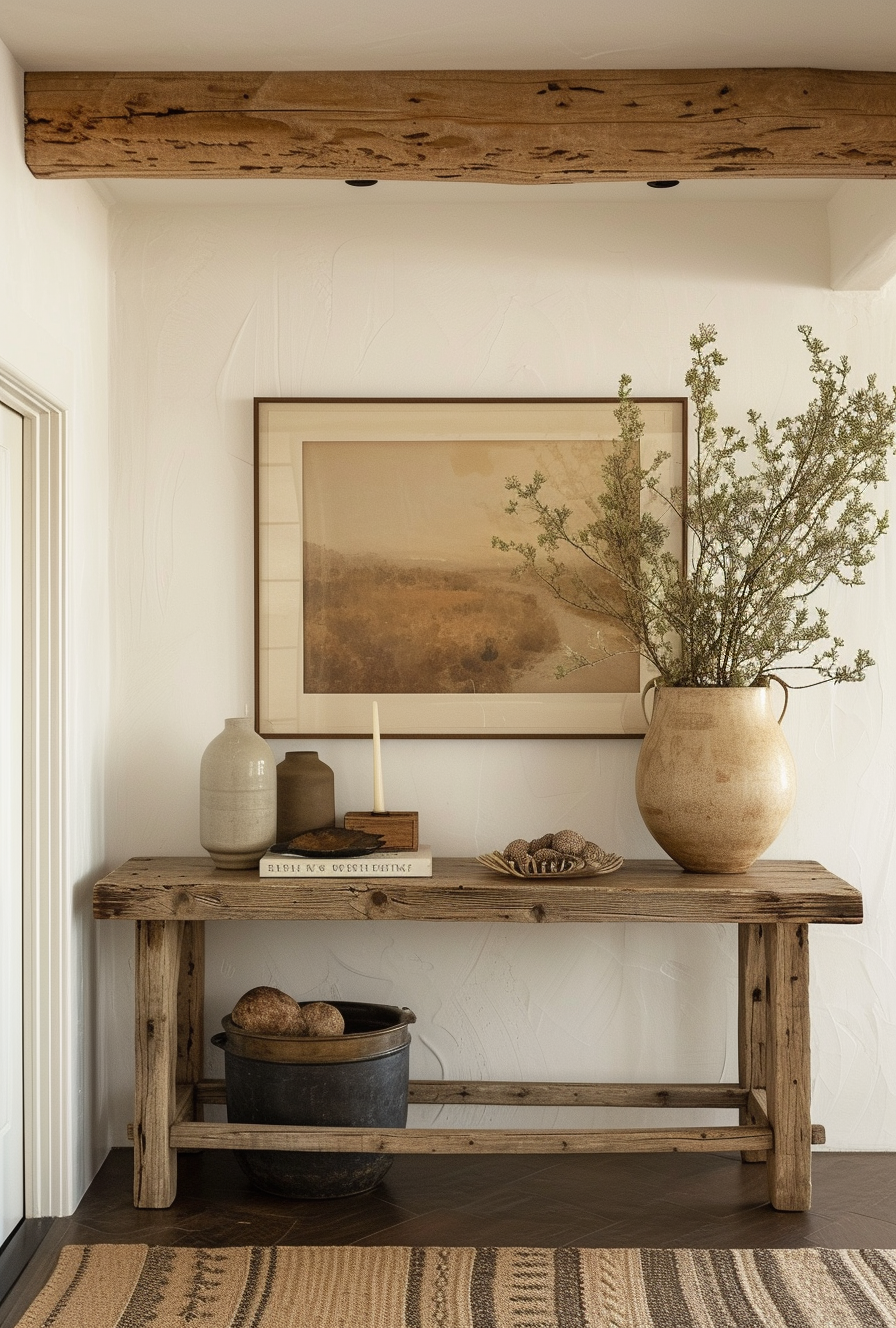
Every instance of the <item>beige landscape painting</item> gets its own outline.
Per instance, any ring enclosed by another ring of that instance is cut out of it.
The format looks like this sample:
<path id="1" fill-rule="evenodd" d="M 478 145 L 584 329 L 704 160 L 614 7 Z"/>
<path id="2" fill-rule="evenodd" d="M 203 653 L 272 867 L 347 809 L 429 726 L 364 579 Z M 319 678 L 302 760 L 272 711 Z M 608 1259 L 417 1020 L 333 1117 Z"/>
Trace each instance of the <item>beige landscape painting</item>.
<path id="1" fill-rule="evenodd" d="M 519 557 L 492 548 L 492 537 L 531 541 L 537 532 L 524 520 L 508 517 L 505 479 L 514 474 L 527 481 L 537 469 L 549 478 L 544 494 L 552 502 L 571 500 L 585 522 L 584 496 L 599 492 L 601 466 L 610 441 L 526 442 L 305 441 L 302 448 L 303 540 L 303 669 L 305 694 L 397 694 L 636 693 L 639 689 L 639 661 L 609 616 L 603 619 L 566 607 L 534 578 L 512 576 Z M 556 673 L 572 652 L 603 661 L 560 678 Z"/>

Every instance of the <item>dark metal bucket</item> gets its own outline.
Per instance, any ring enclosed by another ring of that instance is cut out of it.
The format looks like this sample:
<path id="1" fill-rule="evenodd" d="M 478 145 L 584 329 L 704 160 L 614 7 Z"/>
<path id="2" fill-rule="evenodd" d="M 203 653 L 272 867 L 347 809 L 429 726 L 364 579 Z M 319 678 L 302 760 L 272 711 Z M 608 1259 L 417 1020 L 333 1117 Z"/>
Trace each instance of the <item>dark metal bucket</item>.
<path id="1" fill-rule="evenodd" d="M 228 1122 L 275 1125 L 405 1127 L 407 1119 L 410 1031 L 415 1015 L 405 1008 L 365 1003 L 332 1001 L 345 1018 L 346 1032 L 338 1037 L 303 1037 L 251 1034 L 233 1024 L 228 1016 L 221 1021 L 225 1031 L 210 1040 L 224 1050 Z M 358 1194 L 374 1188 L 383 1178 L 394 1160 L 389 1156 L 361 1153 L 299 1153 L 274 1150 L 234 1150 L 241 1167 L 257 1187 L 271 1193 L 294 1198 L 327 1198 Z"/>

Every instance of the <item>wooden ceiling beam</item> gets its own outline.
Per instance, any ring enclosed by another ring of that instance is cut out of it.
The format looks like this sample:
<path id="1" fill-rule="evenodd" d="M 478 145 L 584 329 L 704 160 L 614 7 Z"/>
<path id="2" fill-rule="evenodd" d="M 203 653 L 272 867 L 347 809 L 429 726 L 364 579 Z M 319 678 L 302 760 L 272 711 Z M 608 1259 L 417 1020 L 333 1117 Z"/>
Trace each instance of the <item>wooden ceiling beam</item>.
<path id="1" fill-rule="evenodd" d="M 761 177 L 868 179 L 896 178 L 896 72 L 772 68 L 713 70 L 446 71 L 225 73 L 26 73 L 26 161 L 38 177 L 247 178 L 458 180 L 543 185 L 587 181 Z"/>

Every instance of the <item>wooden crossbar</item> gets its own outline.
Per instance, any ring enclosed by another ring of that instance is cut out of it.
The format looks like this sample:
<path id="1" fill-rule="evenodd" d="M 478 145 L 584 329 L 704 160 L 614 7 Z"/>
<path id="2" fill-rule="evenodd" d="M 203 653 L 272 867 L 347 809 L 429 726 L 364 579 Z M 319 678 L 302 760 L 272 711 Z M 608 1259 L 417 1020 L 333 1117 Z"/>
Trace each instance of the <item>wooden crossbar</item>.
<path id="1" fill-rule="evenodd" d="M 409 1085 L 409 1102 L 416 1104 L 448 1104 L 621 1107 L 673 1107 L 738 1108 L 745 1104 L 748 1091 L 735 1084 L 673 1084 L 575 1083 L 460 1081 L 437 1080 L 433 1081 L 412 1081 Z"/>
<path id="2" fill-rule="evenodd" d="M 170 1147 L 185 1149 L 267 1149 L 304 1152 L 360 1152 L 390 1154 L 519 1154 L 701 1152 L 772 1148 L 773 1134 L 770 1128 L 736 1126 L 651 1129 L 540 1130 L 508 1129 L 374 1129 L 362 1127 L 315 1127 L 185 1122 L 171 1126 Z"/>
<path id="3" fill-rule="evenodd" d="M 656 1107 L 739 1109 L 747 1104 L 748 1090 L 734 1084 L 682 1084 L 568 1083 L 440 1080 L 416 1081 L 409 1082 L 408 1101 L 414 1105 L 428 1104 L 546 1106 Z M 196 1102 L 202 1104 L 221 1104 L 226 1102 L 225 1080 L 201 1080 L 196 1086 Z"/>

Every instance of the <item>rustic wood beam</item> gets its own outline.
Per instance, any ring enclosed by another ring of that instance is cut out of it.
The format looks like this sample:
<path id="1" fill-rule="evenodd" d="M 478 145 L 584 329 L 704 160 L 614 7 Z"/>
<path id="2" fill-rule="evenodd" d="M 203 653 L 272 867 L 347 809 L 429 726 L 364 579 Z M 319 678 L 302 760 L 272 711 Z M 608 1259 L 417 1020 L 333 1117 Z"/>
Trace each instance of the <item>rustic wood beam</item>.
<path id="1" fill-rule="evenodd" d="M 36 72 L 25 75 L 26 161 L 38 177 L 247 178 L 457 180 L 536 184 L 594 181 L 747 177 L 896 178 L 896 72 L 774 68 L 756 69 L 523 71 L 132 73 Z"/>
<path id="2" fill-rule="evenodd" d="M 169 1207 L 176 1192 L 176 1159 L 169 1132 L 184 1103 L 178 1096 L 175 1076 L 177 1061 L 177 1023 L 170 1013 L 176 1010 L 177 983 L 183 927 L 181 923 L 141 921 L 136 926 L 135 983 L 135 1150 L 134 1205 L 139 1208 Z"/>
<path id="3" fill-rule="evenodd" d="M 447 1081 L 413 1081 L 409 1083 L 408 1101 L 413 1104 L 431 1103 L 548 1106 L 585 1106 L 737 1108 L 746 1097 L 755 1114 L 755 1120 L 745 1122 L 749 1126 L 768 1127 L 766 1093 L 764 1089 L 748 1090 L 732 1085 L 696 1085 L 560 1084 L 528 1083 L 516 1084 L 488 1083 L 464 1084 Z M 178 1104 L 188 1100 L 180 1095 L 182 1090 L 194 1090 L 197 1105 L 226 1104 L 226 1084 L 224 1079 L 202 1081 L 178 1086 Z M 825 1127 L 814 1123 L 811 1127 L 811 1144 L 825 1144 Z M 189 1118 L 185 1106 L 178 1114 L 174 1124 Z M 133 1139 L 133 1126 L 128 1125 L 128 1137 Z"/>
<path id="4" fill-rule="evenodd" d="M 415 1104 L 449 1104 L 549 1106 L 708 1108 L 737 1109 L 746 1103 L 748 1091 L 735 1084 L 657 1084 L 454 1081 L 447 1080 L 413 1081 L 409 1083 L 408 1101 Z"/>
<path id="5" fill-rule="evenodd" d="M 171 1126 L 170 1141 L 174 1149 L 271 1149 L 302 1152 L 375 1152 L 385 1154 L 498 1154 L 713 1152 L 742 1149 L 767 1150 L 772 1144 L 771 1128 L 732 1126 L 640 1129 L 550 1130 L 372 1128 L 368 1127 L 312 1127 L 225 1123 L 182 1122 Z"/>
<path id="6" fill-rule="evenodd" d="M 474 1105 L 623 1107 L 737 1109 L 747 1104 L 749 1090 L 733 1084 L 657 1084 L 460 1081 L 441 1080 L 431 1081 L 411 1080 L 408 1087 L 408 1101 L 413 1104 Z M 200 1080 L 195 1086 L 197 1103 L 216 1104 L 226 1103 L 225 1080 Z"/>
<path id="7" fill-rule="evenodd" d="M 216 1104 L 224 1105 L 227 1101 L 227 1091 L 223 1080 L 205 1080 L 197 1084 L 178 1084 L 178 1109 L 171 1126 L 179 1125 L 191 1119 L 191 1113 L 194 1108 L 194 1092 L 196 1103 L 205 1105 Z M 756 1094 L 750 1093 L 750 1099 L 755 1098 L 754 1107 L 757 1120 L 748 1128 L 770 1129 L 765 1106 L 765 1089 L 757 1089 Z M 812 1143 L 824 1143 L 824 1125 L 813 1125 L 812 1130 Z M 657 1106 L 657 1102 L 612 1102 L 611 1106 Z M 420 1086 L 410 1082 L 409 1102 L 422 1102 L 421 1098 L 413 1091 Z M 701 1101 L 697 1102 L 677 1102 L 677 1106 L 704 1106 L 719 1105 Z M 127 1128 L 127 1138 L 134 1142 L 134 1126 L 132 1121 Z M 589 1106 L 588 1102 L 565 1102 L 564 1106 Z M 611 1088 L 628 1088 L 637 1089 L 638 1085 L 615 1084 Z M 544 1106 L 544 1102 L 525 1101 L 524 1106 Z M 537 1085 L 522 1085 L 528 1088 L 546 1088 L 553 1085 Z M 485 1135 L 489 1131 L 483 1130 L 477 1132 Z M 700 1089 L 702 1085 L 689 1085 Z M 511 1106 L 521 1104 L 512 1101 Z M 725 1102 L 724 1106 L 731 1106 L 730 1102 Z M 554 1101 L 551 1105 L 561 1105 Z M 722 1129 L 730 1129 L 729 1125 Z"/>

